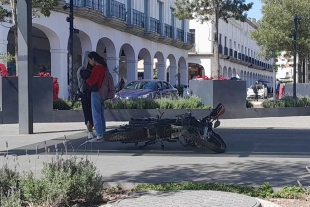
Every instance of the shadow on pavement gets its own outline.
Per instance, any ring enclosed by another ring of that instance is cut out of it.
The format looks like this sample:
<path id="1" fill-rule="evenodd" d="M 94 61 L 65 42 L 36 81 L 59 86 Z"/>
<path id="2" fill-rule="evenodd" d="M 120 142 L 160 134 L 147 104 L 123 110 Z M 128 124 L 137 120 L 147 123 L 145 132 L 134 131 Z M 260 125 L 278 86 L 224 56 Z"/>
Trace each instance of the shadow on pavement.
<path id="1" fill-rule="evenodd" d="M 57 146 L 58 152 L 65 151 L 64 142 L 67 144 L 67 152 L 79 154 L 88 154 L 100 152 L 101 153 L 114 155 L 121 154 L 119 155 L 140 156 L 157 154 L 155 155 L 188 156 L 198 156 L 208 157 L 212 156 L 219 157 L 231 157 L 235 156 L 240 157 L 247 157 L 252 156 L 267 157 L 271 156 L 280 157 L 310 157 L 310 130 L 275 129 L 271 128 L 263 129 L 231 129 L 217 129 L 216 132 L 221 135 L 221 136 L 227 145 L 227 151 L 222 154 L 216 154 L 208 150 L 190 147 L 184 147 L 177 143 L 169 143 L 165 142 L 165 150 L 161 149 L 160 143 L 146 147 L 141 149 L 133 144 L 127 144 L 107 142 L 87 144 L 78 149 L 77 149 L 86 139 L 86 132 L 72 135 L 66 137 L 66 141 L 63 137 L 47 141 L 47 146 L 51 153 L 55 152 Z M 43 141 L 39 143 L 33 144 L 10 150 L 9 151 L 10 154 L 25 155 L 25 150 L 29 154 L 35 154 L 38 146 L 38 153 L 45 153 L 45 145 Z M 2 153 L 7 153 L 3 151 Z"/>
<path id="2" fill-rule="evenodd" d="M 215 182 L 240 185 L 258 186 L 268 182 L 274 187 L 279 187 L 297 185 L 297 179 L 301 181 L 304 186 L 310 184 L 309 180 L 310 174 L 306 171 L 305 167 L 307 163 L 303 162 L 287 162 L 283 163 L 277 162 L 256 161 L 252 160 L 250 161 L 202 164 L 195 164 L 160 166 L 156 166 L 151 169 L 136 172 L 128 171 L 120 171 L 104 179 L 105 182 L 134 183 L 169 183 L 192 182 Z"/>

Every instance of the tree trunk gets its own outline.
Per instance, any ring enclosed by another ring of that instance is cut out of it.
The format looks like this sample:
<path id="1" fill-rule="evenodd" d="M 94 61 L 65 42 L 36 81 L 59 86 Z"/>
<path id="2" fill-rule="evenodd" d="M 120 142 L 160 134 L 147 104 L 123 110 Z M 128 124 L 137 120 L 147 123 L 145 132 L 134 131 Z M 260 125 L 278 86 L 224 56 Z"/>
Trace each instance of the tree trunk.
<path id="1" fill-rule="evenodd" d="M 214 57 L 214 62 L 213 66 L 211 70 L 211 77 L 215 75 L 216 73 L 217 79 L 218 81 L 220 78 L 219 53 L 218 37 L 219 23 L 219 6 L 217 2 L 215 2 L 215 18 L 214 22 L 212 26 L 213 27 L 214 39 L 213 47 Z"/>

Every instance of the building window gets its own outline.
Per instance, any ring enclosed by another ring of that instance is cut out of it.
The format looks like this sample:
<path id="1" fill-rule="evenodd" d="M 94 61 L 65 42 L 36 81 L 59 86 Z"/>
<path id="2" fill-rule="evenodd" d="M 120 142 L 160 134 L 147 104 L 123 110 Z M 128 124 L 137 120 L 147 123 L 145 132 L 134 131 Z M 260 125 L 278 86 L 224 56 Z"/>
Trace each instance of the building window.
<path id="1" fill-rule="evenodd" d="M 222 34 L 219 34 L 219 41 L 218 39 L 220 46 L 222 43 Z"/>
<path id="2" fill-rule="evenodd" d="M 225 35 L 224 46 L 227 47 L 227 37 Z"/>
<path id="3" fill-rule="evenodd" d="M 163 2 L 159 2 L 158 0 L 158 8 L 159 14 L 158 14 L 159 16 L 159 20 L 162 24 L 163 22 Z"/>
<path id="4" fill-rule="evenodd" d="M 244 51 L 246 56 L 248 56 L 247 53 L 247 47 L 245 47 L 245 51 Z"/>
<path id="5" fill-rule="evenodd" d="M 240 44 L 238 44 L 238 52 L 240 52 Z"/>
<path id="6" fill-rule="evenodd" d="M 234 40 L 234 48 L 232 49 L 236 50 L 236 42 Z"/>

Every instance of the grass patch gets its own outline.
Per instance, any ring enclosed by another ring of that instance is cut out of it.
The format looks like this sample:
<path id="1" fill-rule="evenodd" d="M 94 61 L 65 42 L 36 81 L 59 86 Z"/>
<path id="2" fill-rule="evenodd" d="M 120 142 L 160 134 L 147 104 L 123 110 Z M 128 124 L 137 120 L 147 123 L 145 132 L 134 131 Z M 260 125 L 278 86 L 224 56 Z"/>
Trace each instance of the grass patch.
<path id="1" fill-rule="evenodd" d="M 304 196 L 310 194 L 308 190 L 302 187 L 295 187 L 297 186 L 289 187 L 285 187 L 279 191 L 274 191 L 270 184 L 266 183 L 257 188 L 249 186 L 233 185 L 217 183 L 170 183 L 168 184 L 145 184 L 136 186 L 133 190 L 135 192 L 143 191 L 147 190 L 164 191 L 192 190 L 208 190 L 228 192 L 242 194 L 253 197 L 268 198 L 279 198 L 294 199 L 303 198 Z"/>

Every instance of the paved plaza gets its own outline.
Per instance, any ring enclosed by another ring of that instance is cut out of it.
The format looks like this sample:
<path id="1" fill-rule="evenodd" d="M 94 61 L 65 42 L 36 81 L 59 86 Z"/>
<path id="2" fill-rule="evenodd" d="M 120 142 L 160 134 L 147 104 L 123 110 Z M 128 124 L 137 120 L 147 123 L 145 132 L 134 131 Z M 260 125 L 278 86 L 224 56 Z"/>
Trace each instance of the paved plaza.
<path id="1" fill-rule="evenodd" d="M 67 142 L 67 156 L 86 156 L 96 163 L 105 180 L 106 185 L 114 186 L 119 184 L 125 187 L 132 187 L 140 183 L 196 182 L 217 182 L 258 186 L 268 181 L 274 188 L 280 188 L 286 185 L 297 185 L 297 179 L 305 185 L 309 185 L 309 174 L 305 167 L 309 165 L 310 149 L 310 117 L 284 117 L 282 118 L 242 119 L 221 120 L 221 126 L 216 130 L 223 138 L 227 145 L 227 152 L 223 154 L 215 154 L 211 151 L 193 148 L 185 148 L 177 143 L 165 143 L 165 150 L 162 150 L 159 143 L 142 149 L 132 144 L 111 143 L 105 142 L 84 145 L 77 149 L 85 141 L 86 135 L 84 123 L 35 124 L 35 135 L 18 135 L 18 125 L 0 125 L 0 153 L 4 154 L 8 150 L 11 155 L 18 155 L 19 168 L 21 171 L 27 169 L 35 170 L 39 176 L 43 161 L 49 161 L 55 154 L 55 144 L 59 152 L 63 151 L 63 156 L 66 156 L 63 142 Z M 114 128 L 126 122 L 112 122 L 107 124 L 109 129 Z M 50 151 L 50 153 L 44 153 L 44 139 Z M 9 156 L 9 164 L 13 165 L 13 156 Z M 39 156 L 37 160 L 36 150 Z M 8 141 L 8 148 L 5 147 Z"/>

